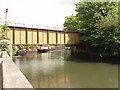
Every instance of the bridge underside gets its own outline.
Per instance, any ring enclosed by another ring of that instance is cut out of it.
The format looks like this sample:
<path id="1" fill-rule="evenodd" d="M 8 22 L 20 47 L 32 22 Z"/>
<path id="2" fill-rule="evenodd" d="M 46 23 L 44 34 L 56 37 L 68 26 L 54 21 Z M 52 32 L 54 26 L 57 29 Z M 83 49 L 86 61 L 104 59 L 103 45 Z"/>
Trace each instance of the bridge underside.
<path id="1" fill-rule="evenodd" d="M 10 30 L 11 28 L 10 32 L 8 32 L 7 36 L 9 36 L 7 37 L 11 39 L 9 40 L 13 43 L 12 44 L 18 45 L 23 44 L 21 45 L 26 45 L 30 44 L 37 45 L 52 44 L 78 44 L 78 42 L 79 34 L 74 32 L 69 32 L 54 30 L 41 29 L 35 28 L 31 28 L 19 27 L 9 26 Z"/>

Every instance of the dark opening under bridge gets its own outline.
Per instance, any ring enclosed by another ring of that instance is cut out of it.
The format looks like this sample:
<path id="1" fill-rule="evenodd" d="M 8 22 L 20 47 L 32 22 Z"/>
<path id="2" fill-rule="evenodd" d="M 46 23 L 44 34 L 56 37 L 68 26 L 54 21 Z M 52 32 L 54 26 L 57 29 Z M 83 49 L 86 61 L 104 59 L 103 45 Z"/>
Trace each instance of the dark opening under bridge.
<path id="1" fill-rule="evenodd" d="M 57 30 L 44 29 L 34 28 L 21 27 L 15 26 L 7 26 L 11 29 L 9 33 L 8 31 L 7 37 L 8 35 L 8 38 L 10 38 L 11 43 L 15 45 L 19 45 L 20 44 L 25 45 L 30 44 L 37 45 L 52 44 L 78 44 L 79 34 L 80 33 L 73 32 L 69 32 Z"/>

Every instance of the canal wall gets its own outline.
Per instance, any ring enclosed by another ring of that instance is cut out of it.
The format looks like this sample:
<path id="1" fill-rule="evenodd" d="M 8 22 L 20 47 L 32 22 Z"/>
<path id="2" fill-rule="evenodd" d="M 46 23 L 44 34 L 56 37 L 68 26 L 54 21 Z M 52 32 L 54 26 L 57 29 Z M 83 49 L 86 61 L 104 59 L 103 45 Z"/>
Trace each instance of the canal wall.
<path id="1" fill-rule="evenodd" d="M 98 60 L 103 59 L 102 55 L 101 57 L 100 54 L 93 51 L 91 51 L 91 47 L 88 47 L 87 44 L 83 43 L 79 43 L 81 44 L 77 44 L 72 47 L 71 48 L 71 55 L 76 56 L 74 57 L 80 58 L 85 60 L 86 59 L 93 60 L 94 61 L 100 59 Z"/>
<path id="2" fill-rule="evenodd" d="M 71 55 L 81 59 L 83 59 L 83 61 L 87 61 L 98 62 L 104 62 L 109 63 L 120 64 L 119 60 L 120 56 L 120 55 L 114 56 L 104 56 L 99 53 L 95 52 L 97 51 L 92 50 L 92 48 L 87 46 L 86 44 L 82 43 L 78 44 L 77 44 L 72 47 L 71 48 Z"/>
<path id="3" fill-rule="evenodd" d="M 15 64 L 10 58 L 8 54 L 6 53 L 8 52 L 2 52 L 0 53 L 1 59 L 0 57 L 0 62 L 2 69 L 1 67 L 2 75 L 2 88 L 34 88 L 32 86 L 27 79 Z"/>
<path id="4" fill-rule="evenodd" d="M 81 44 L 77 44 L 72 47 L 71 48 L 71 54 L 79 58 L 79 57 L 82 58 L 92 58 L 93 54 L 95 56 L 92 52 L 91 54 L 89 47 L 87 47 L 87 45 L 83 43 L 79 43 Z"/>

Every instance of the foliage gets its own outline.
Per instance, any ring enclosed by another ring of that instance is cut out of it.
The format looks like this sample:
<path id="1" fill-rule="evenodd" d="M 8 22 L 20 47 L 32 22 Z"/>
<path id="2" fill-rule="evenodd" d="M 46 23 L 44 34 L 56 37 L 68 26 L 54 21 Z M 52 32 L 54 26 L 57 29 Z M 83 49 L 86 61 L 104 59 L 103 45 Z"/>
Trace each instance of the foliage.
<path id="1" fill-rule="evenodd" d="M 0 48 L 1 51 L 5 51 L 9 52 L 10 51 L 9 44 L 8 46 L 7 42 L 2 42 L 1 44 L 2 46 Z"/>
<path id="2" fill-rule="evenodd" d="M 0 28 L 0 40 L 5 39 L 9 40 L 9 37 L 8 39 L 7 34 L 10 30 L 10 28 L 6 25 L 1 25 Z"/>
<path id="3" fill-rule="evenodd" d="M 29 49 L 35 48 L 39 48 L 39 45 L 19 45 L 18 48 L 21 49 L 28 49 L 31 48 Z"/>
<path id="4" fill-rule="evenodd" d="M 76 4 L 76 10 L 77 14 L 73 16 L 67 17 L 64 24 L 65 29 L 68 30 L 78 31 L 80 34 L 80 42 L 83 42 L 87 44 L 91 49 L 91 51 L 92 51 L 99 54 L 103 56 L 109 56 L 120 55 L 120 33 L 118 27 L 118 3 L 112 2 L 81 2 Z"/>
<path id="5" fill-rule="evenodd" d="M 76 19 L 79 19 L 74 15 L 72 14 L 71 16 L 67 16 L 64 24 L 64 30 L 68 31 L 69 30 L 70 31 L 77 32 L 77 30 L 79 27 L 79 25 L 80 21 Z"/>
<path id="6" fill-rule="evenodd" d="M 12 46 L 12 54 L 15 55 L 17 51 L 17 50 L 16 46 Z"/>
<path id="7" fill-rule="evenodd" d="M 23 45 L 19 45 L 18 48 L 21 49 L 25 49 L 25 46 Z"/>
<path id="8" fill-rule="evenodd" d="M 34 46 L 37 50 L 40 46 L 38 45 L 34 45 Z"/>
<path id="9" fill-rule="evenodd" d="M 8 44 L 6 43 L 8 42 L 2 42 L 1 45 L 3 46 L 0 47 L 0 51 L 7 51 L 8 54 L 10 54 L 10 48 Z"/>
<path id="10" fill-rule="evenodd" d="M 7 34 L 10 30 L 10 28 L 6 25 L 0 25 L 0 40 L 6 39 L 4 40 L 9 40 L 9 37 L 8 39 Z M 10 53 L 10 48 L 8 44 L 6 43 L 8 42 L 1 42 L 2 47 L 1 45 L 0 50 L 1 51 L 8 51 L 6 52 Z"/>
<path id="11" fill-rule="evenodd" d="M 3 46 L 0 47 L 0 51 L 7 51 L 8 54 L 10 54 L 10 46 L 6 43 L 8 42 L 2 42 L 1 45 Z M 12 54 L 15 55 L 17 51 L 16 47 L 14 46 L 12 46 Z"/>

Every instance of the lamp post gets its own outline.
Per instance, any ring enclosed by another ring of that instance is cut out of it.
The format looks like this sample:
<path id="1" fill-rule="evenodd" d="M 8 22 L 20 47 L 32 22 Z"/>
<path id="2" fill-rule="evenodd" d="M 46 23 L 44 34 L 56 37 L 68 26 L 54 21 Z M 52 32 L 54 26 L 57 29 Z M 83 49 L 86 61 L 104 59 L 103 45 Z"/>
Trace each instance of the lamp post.
<path id="1" fill-rule="evenodd" d="M 5 26 L 7 23 L 7 17 L 8 9 L 6 9 L 5 12 Z"/>

